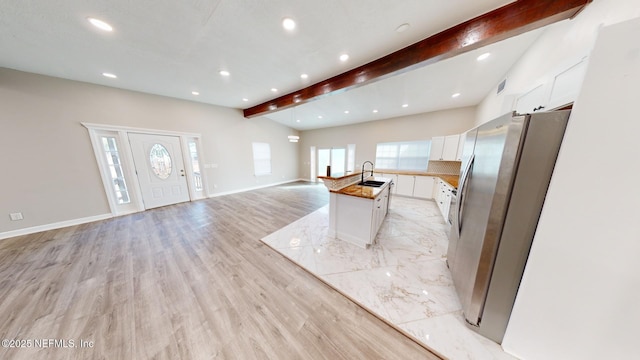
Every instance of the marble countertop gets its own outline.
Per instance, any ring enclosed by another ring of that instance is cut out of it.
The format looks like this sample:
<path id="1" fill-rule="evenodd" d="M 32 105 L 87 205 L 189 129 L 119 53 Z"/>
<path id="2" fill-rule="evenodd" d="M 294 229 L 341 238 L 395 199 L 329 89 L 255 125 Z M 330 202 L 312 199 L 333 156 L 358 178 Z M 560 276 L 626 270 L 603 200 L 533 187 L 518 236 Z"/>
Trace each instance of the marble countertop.
<path id="1" fill-rule="evenodd" d="M 380 187 L 375 187 L 365 186 L 354 184 L 343 188 L 338 190 L 329 190 L 333 193 L 364 198 L 370 199 L 374 199 L 383 191 L 388 187 L 391 181 L 392 180 L 388 178 L 378 177 L 367 177 L 365 180 L 369 180 L 382 181 L 386 183 Z"/>

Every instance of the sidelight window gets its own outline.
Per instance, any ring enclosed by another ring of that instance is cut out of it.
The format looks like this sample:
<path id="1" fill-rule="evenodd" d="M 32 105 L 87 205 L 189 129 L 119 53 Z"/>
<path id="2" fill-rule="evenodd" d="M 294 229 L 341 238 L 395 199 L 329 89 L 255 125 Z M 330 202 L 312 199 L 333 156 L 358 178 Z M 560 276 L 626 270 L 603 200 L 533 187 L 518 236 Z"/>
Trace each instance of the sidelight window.
<path id="1" fill-rule="evenodd" d="M 104 154 L 112 183 L 112 190 L 113 190 L 118 204 L 127 204 L 131 201 L 125 180 L 119 151 L 118 151 L 116 138 L 112 136 L 102 136 L 101 138 Z"/>

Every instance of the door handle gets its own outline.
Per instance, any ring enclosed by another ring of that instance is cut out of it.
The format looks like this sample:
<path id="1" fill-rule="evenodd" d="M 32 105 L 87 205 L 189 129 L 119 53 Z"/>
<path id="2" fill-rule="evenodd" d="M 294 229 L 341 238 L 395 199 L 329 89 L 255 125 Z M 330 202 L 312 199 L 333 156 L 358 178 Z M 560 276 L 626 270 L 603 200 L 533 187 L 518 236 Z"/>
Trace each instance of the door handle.
<path id="1" fill-rule="evenodd" d="M 460 235 L 462 224 L 462 214 L 464 210 L 464 203 L 466 199 L 466 195 L 467 183 L 469 178 L 469 174 L 472 168 L 473 164 L 475 160 L 475 154 L 473 154 L 470 159 L 464 172 L 463 173 L 463 178 L 461 183 L 460 181 L 460 187 L 458 192 L 460 196 L 457 203 L 457 224 L 458 238 Z"/>

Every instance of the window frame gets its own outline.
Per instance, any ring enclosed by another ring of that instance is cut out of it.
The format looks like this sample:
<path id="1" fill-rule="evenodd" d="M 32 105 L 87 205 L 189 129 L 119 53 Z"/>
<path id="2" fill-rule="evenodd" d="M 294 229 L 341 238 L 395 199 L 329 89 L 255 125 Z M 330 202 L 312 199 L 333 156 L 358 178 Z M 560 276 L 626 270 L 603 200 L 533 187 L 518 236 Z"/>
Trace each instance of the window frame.
<path id="1" fill-rule="evenodd" d="M 255 141 L 257 142 L 252 142 L 252 151 L 254 167 L 254 176 L 269 176 L 273 174 L 272 164 L 271 149 L 271 145 L 267 142 L 259 142 Z M 268 170 L 262 170 L 264 164 L 268 164 Z"/>
<path id="2" fill-rule="evenodd" d="M 414 141 L 402 141 L 378 143 L 376 145 L 376 169 L 385 170 L 410 171 L 426 171 L 428 165 L 430 153 L 431 140 L 416 140 Z M 408 153 L 412 153 L 415 151 L 421 151 L 420 147 L 428 149 L 427 150 L 424 156 L 402 156 L 403 152 L 407 153 L 407 150 L 402 150 L 402 146 L 417 147 L 419 148 Z M 394 147 L 393 156 L 380 156 L 381 151 L 380 146 Z M 406 163 L 407 161 L 415 163 L 420 163 L 420 166 L 405 166 L 401 167 L 402 162 Z M 386 165 L 389 162 L 393 163 L 391 167 Z M 425 166 L 421 166 L 423 162 Z"/>

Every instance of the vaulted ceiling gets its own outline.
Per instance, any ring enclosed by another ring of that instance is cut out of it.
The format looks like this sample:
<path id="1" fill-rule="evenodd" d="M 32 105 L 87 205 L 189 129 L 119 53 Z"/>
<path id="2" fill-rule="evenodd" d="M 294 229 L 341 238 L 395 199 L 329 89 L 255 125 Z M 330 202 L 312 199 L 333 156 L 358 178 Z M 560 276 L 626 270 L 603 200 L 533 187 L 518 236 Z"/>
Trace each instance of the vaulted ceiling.
<path id="1" fill-rule="evenodd" d="M 501 0 L 397 0 L 322 0 L 273 0 L 267 1 L 245 0 L 135 0 L 70 0 L 66 1 L 0 0 L 0 66 L 35 73 L 234 108 L 245 109 L 338 75 L 408 46 L 446 29 L 512 2 Z M 297 129 L 307 129 L 338 125 L 476 104 L 501 81 L 505 73 L 538 36 L 540 31 L 533 31 L 424 67 L 365 86 L 264 116 Z M 113 31 L 103 31 L 90 24 L 87 18 L 96 18 L 111 24 Z M 292 31 L 284 29 L 281 22 L 286 18 L 294 19 L 296 26 Z M 492 56 L 481 62 L 476 60 L 477 56 L 488 51 Z M 343 53 L 350 56 L 345 62 L 338 59 Z M 116 78 L 104 77 L 103 73 L 115 74 Z M 456 99 L 450 96 L 455 93 L 461 93 Z"/>

